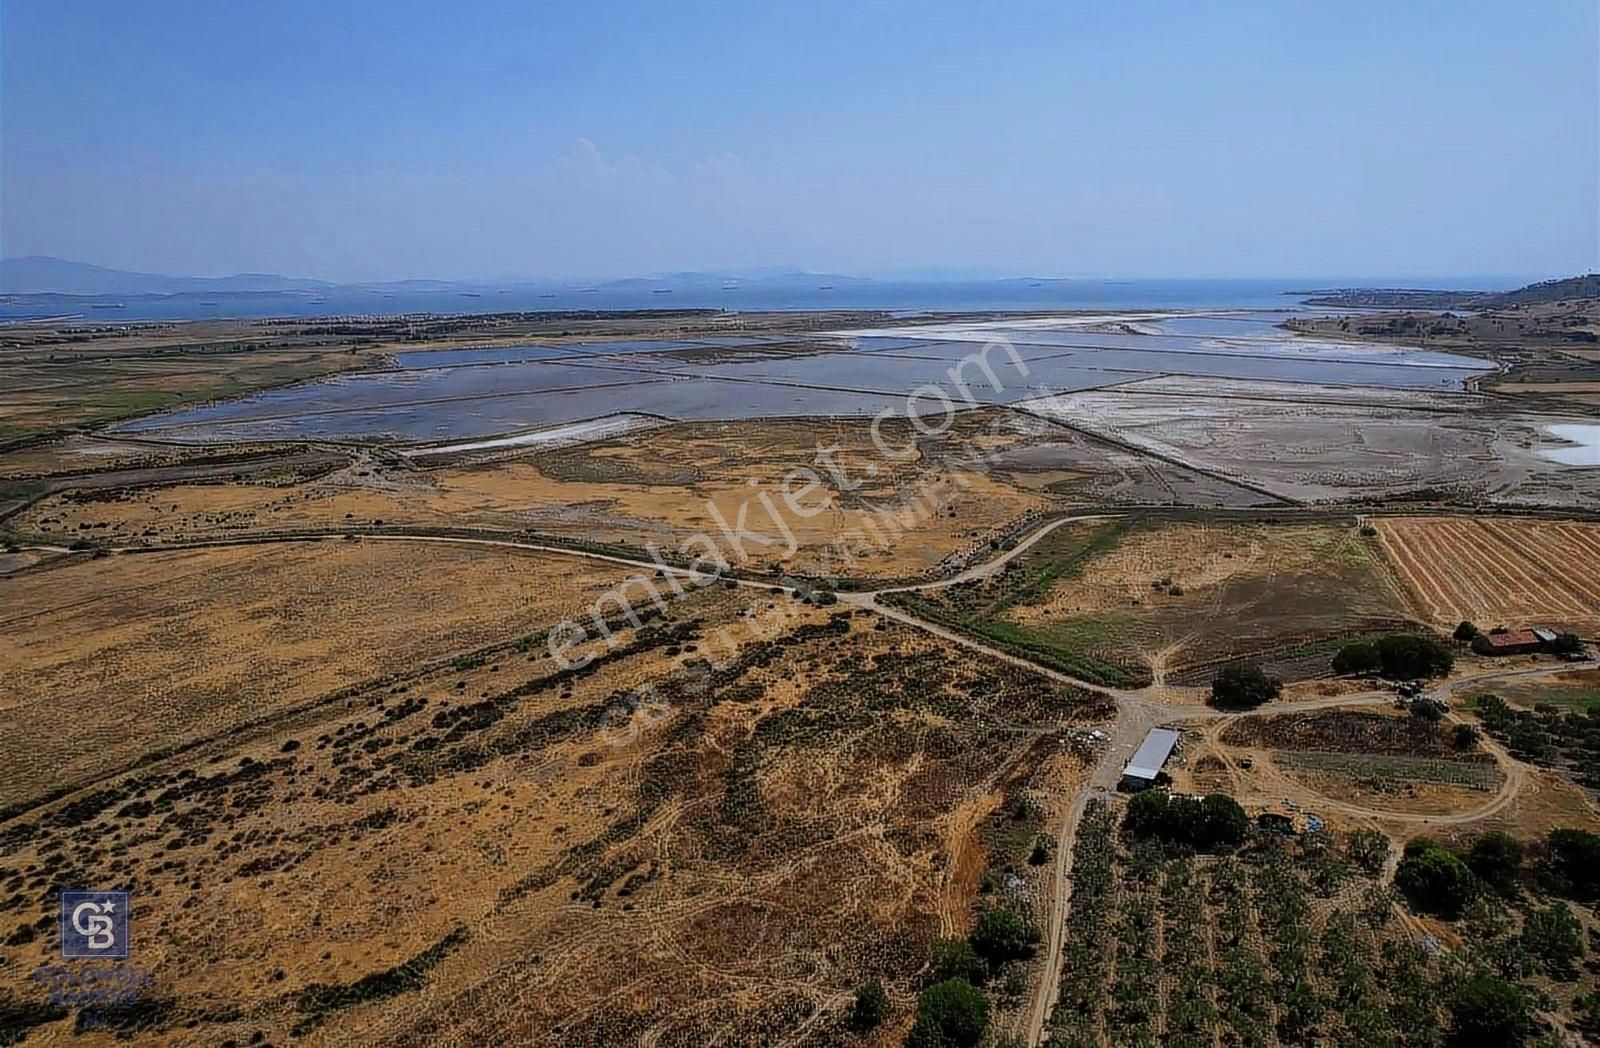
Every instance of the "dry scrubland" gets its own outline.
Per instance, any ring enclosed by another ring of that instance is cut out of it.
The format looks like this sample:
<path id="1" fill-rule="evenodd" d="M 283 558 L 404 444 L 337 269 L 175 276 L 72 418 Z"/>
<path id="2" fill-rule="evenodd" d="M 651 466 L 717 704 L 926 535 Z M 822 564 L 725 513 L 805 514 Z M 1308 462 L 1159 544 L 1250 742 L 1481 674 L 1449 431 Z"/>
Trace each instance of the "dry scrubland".
<path id="1" fill-rule="evenodd" d="M 541 633 L 603 576 L 574 561 L 383 544 L 327 544 L 221 552 L 119 556 L 20 579 L 53 608 L 7 625 L 49 697 L 7 711 L 33 729 L 4 732 L 5 766 L 31 769 L 7 784 L 14 795 L 35 793 L 46 753 L 55 766 L 105 773 L 139 749 L 99 750 L 131 727 L 148 747 L 169 743 L 175 723 L 212 742 L 0 821 L 0 987 L 26 996 L 26 972 L 54 957 L 55 890 L 110 877 L 133 890 L 137 959 L 156 979 L 138 1005 L 110 1019 L 152 1043 L 272 1042 L 430 1044 L 509 1039 L 525 1043 L 836 1044 L 849 991 L 868 977 L 884 980 L 894 1005 L 882 1041 L 898 1040 L 935 936 L 962 933 L 999 870 L 1021 867 L 1046 814 L 1044 787 L 1079 774 L 1061 727 L 1105 719 L 1111 706 L 1008 665 L 978 664 L 919 633 L 745 588 L 702 589 L 579 670 L 560 670 L 544 651 Z M 658 703 L 630 717 L 621 701 L 648 682 Z M 264 710 L 282 715 L 245 733 L 226 725 Z"/>
<path id="2" fill-rule="evenodd" d="M 58 789 L 83 784 L 161 750 L 208 740 L 225 748 L 238 725 L 271 718 L 361 682 L 414 672 L 459 652 L 542 628 L 578 612 L 627 574 L 625 569 L 566 558 L 438 544 L 328 541 L 130 555 L 88 560 L 0 580 L 1 625 L 8 653 L 0 674 L 0 810 Z"/>
<path id="3" fill-rule="evenodd" d="M 1387 553 L 1436 625 L 1451 626 L 1465 619 L 1483 627 L 1544 625 L 1593 637 L 1600 632 L 1600 524 L 1503 518 L 1393 517 L 1374 520 Z"/>

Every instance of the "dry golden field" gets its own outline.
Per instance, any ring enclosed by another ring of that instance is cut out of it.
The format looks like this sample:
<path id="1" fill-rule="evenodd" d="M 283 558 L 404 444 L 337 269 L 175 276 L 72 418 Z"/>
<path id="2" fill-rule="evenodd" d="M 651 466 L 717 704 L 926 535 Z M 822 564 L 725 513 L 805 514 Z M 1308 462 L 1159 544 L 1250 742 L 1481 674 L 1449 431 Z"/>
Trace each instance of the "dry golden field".
<path id="1" fill-rule="evenodd" d="M 459 652 L 513 639 L 575 614 L 626 574 L 628 569 L 569 558 L 430 543 L 331 540 L 190 551 L 141 553 L 90 559 L 0 579 L 0 623 L 7 655 L 0 667 L 0 808 L 94 780 L 161 750 L 202 740 L 224 740 L 242 724 L 267 719 L 364 681 L 414 672 Z"/>
<path id="2" fill-rule="evenodd" d="M 1387 517 L 1374 520 L 1386 553 L 1434 622 L 1443 628 L 1467 619 L 1486 629 L 1503 625 L 1515 628 L 1538 625 L 1577 632 L 1590 638 L 1600 632 L 1600 524 L 1513 518 Z"/>

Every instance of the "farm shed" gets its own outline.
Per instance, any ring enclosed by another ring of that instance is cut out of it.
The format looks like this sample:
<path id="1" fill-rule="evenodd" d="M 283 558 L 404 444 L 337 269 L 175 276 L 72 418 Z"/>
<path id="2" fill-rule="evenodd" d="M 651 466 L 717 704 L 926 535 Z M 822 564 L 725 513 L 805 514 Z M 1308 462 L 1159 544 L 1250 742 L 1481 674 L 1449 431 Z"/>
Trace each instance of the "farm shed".
<path id="1" fill-rule="evenodd" d="M 1178 740 L 1180 734 L 1174 729 L 1153 728 L 1149 732 L 1124 770 L 1121 785 L 1126 789 L 1144 789 L 1155 783 Z"/>
<path id="2" fill-rule="evenodd" d="M 1537 653 L 1543 646 L 1539 637 L 1532 630 L 1518 630 L 1501 633 L 1482 634 L 1473 641 L 1473 650 L 1479 654 L 1492 656 Z"/>

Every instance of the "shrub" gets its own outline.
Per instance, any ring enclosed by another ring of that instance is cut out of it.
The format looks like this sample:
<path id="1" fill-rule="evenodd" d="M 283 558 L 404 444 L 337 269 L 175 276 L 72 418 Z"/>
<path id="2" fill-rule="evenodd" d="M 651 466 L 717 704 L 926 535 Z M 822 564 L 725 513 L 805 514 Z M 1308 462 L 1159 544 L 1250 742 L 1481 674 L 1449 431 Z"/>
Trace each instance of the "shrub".
<path id="1" fill-rule="evenodd" d="M 1479 835 L 1473 842 L 1467 857 L 1467 864 L 1474 874 L 1502 894 L 1512 894 L 1516 892 L 1524 855 L 1523 844 L 1504 832 L 1495 831 Z"/>
<path id="2" fill-rule="evenodd" d="M 849 1024 L 855 1030 L 865 1032 L 878 1026 L 888 1014 L 889 1006 L 888 997 L 880 981 L 872 980 L 859 986 L 855 990 Z"/>
<path id="3" fill-rule="evenodd" d="M 1551 651 L 1557 654 L 1574 654 L 1583 650 L 1583 644 L 1578 635 L 1571 633 L 1564 633 L 1558 635 L 1551 645 Z"/>
<path id="4" fill-rule="evenodd" d="M 1258 663 L 1236 663 L 1223 667 L 1212 680 L 1210 701 L 1212 705 L 1229 708 L 1253 708 L 1278 697 L 1282 689 L 1281 682 L 1265 673 Z"/>
<path id="5" fill-rule="evenodd" d="M 1429 678 L 1446 676 L 1453 666 L 1454 657 L 1450 651 L 1430 637 L 1406 634 L 1394 634 L 1379 639 L 1376 644 L 1383 675 L 1390 678 Z"/>
<path id="6" fill-rule="evenodd" d="M 1423 697 L 1418 697 L 1411 702 L 1409 708 L 1411 714 L 1416 717 L 1432 723 L 1442 720 L 1448 710 L 1448 706 L 1441 700 Z"/>
<path id="7" fill-rule="evenodd" d="M 1472 896 L 1472 875 L 1470 869 L 1458 857 L 1430 838 L 1418 837 L 1408 841 L 1394 878 L 1395 885 L 1406 897 L 1415 910 L 1450 917 L 1458 916 Z"/>
<path id="8" fill-rule="evenodd" d="M 1547 871 L 1559 891 L 1576 899 L 1592 899 L 1600 892 L 1600 836 L 1584 830 L 1565 828 L 1551 831 L 1546 840 L 1546 859 Z"/>
<path id="9" fill-rule="evenodd" d="M 1346 837 L 1345 850 L 1351 861 L 1368 874 L 1376 874 L 1381 871 L 1388 857 L 1390 850 L 1389 838 L 1379 830 L 1361 829 L 1352 832 Z"/>
<path id="10" fill-rule="evenodd" d="M 1040 937 L 1036 930 L 1009 906 L 984 911 L 978 918 L 968 940 L 976 954 L 986 962 L 991 972 L 996 971 L 1007 962 L 1029 956 Z"/>
<path id="11" fill-rule="evenodd" d="M 1450 1040 L 1453 1045 L 1468 1046 L 1490 1045 L 1511 1046 L 1522 1044 L 1533 1031 L 1529 1002 L 1521 989 L 1514 984 L 1492 975 L 1480 974 L 1466 981 L 1454 994 L 1450 1003 L 1451 1020 Z"/>
<path id="12" fill-rule="evenodd" d="M 1382 664 L 1376 647 L 1373 643 L 1359 641 L 1342 646 L 1332 659 L 1332 666 L 1334 672 L 1341 675 L 1352 674 L 1364 674 L 1376 672 Z"/>
<path id="13" fill-rule="evenodd" d="M 1053 839 L 1047 834 L 1040 833 L 1035 837 L 1028 860 L 1030 865 L 1037 866 L 1045 864 L 1049 859 L 1053 845 Z"/>
<path id="14" fill-rule="evenodd" d="M 950 979 L 923 990 L 918 999 L 915 1024 L 906 1040 L 907 1048 L 974 1048 L 981 1042 L 989 1026 L 989 1002 L 983 992 L 964 979 Z"/>
<path id="15" fill-rule="evenodd" d="M 1575 966 L 1584 954 L 1582 925 L 1565 902 L 1557 902 L 1545 908 L 1530 910 L 1526 916 L 1522 932 L 1522 944 L 1528 955 L 1535 959 L 1549 973 L 1557 978 L 1570 979 L 1575 975 Z"/>
<path id="16" fill-rule="evenodd" d="M 1459 750 L 1467 750 L 1473 748 L 1478 742 L 1481 734 L 1475 726 L 1463 723 L 1456 725 L 1453 731 L 1453 746 Z"/>
<path id="17" fill-rule="evenodd" d="M 1462 620 L 1455 629 L 1452 635 L 1454 640 L 1465 643 L 1470 643 L 1480 635 L 1480 631 L 1476 625 L 1470 621 Z"/>
<path id="18" fill-rule="evenodd" d="M 930 960 L 930 982 L 938 983 L 956 979 L 962 979 L 980 986 L 986 979 L 988 972 L 986 964 L 967 939 L 940 939 L 935 941 Z"/>

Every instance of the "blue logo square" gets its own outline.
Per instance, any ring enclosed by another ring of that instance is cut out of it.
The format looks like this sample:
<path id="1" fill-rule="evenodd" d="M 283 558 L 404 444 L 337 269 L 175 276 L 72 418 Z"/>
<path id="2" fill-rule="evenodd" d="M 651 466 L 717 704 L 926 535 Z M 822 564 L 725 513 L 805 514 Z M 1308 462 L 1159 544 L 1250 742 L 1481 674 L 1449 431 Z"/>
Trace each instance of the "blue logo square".
<path id="1" fill-rule="evenodd" d="M 125 891 L 62 891 L 60 898 L 61 955 L 65 958 L 111 958 L 124 959 L 128 957 L 129 893 Z"/>

